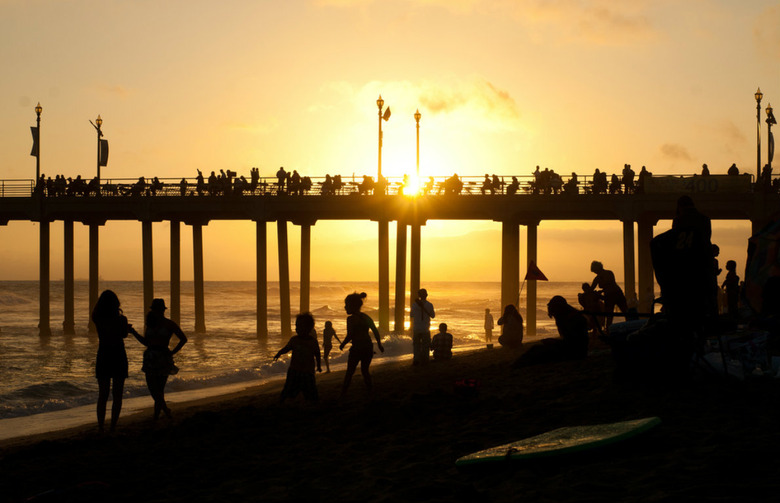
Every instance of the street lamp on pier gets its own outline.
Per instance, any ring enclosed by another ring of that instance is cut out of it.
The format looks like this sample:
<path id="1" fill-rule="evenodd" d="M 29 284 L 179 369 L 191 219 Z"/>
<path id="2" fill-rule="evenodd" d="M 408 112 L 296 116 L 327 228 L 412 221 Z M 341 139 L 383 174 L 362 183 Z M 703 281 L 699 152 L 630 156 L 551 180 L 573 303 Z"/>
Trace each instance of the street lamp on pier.
<path id="1" fill-rule="evenodd" d="M 384 101 L 380 95 L 376 102 L 378 109 L 378 174 L 377 181 L 378 183 L 382 176 L 382 149 L 383 143 L 382 120 L 388 121 L 391 114 L 389 106 L 383 111 Z"/>
<path id="2" fill-rule="evenodd" d="M 759 87 L 754 95 L 757 103 L 757 176 L 756 181 L 760 180 L 761 172 L 761 149 L 760 130 L 761 126 L 760 123 L 761 101 L 763 94 Z"/>
<path id="3" fill-rule="evenodd" d="M 770 102 L 766 109 L 766 113 L 767 117 L 766 119 L 768 134 L 767 133 L 768 151 L 768 160 L 767 164 L 770 171 L 774 153 L 774 142 L 773 135 L 771 129 L 772 125 L 777 124 L 776 120 L 773 114 L 773 109 Z"/>
<path id="4" fill-rule="evenodd" d="M 34 138 L 34 144 L 33 153 L 36 157 L 36 179 L 35 183 L 37 184 L 40 177 L 40 130 L 42 107 L 39 101 L 35 108 L 36 116 L 36 126 Z"/>
<path id="5" fill-rule="evenodd" d="M 420 184 L 420 138 L 420 123 L 421 115 L 418 108 L 414 115 L 416 123 L 416 172 L 418 183 Z"/>

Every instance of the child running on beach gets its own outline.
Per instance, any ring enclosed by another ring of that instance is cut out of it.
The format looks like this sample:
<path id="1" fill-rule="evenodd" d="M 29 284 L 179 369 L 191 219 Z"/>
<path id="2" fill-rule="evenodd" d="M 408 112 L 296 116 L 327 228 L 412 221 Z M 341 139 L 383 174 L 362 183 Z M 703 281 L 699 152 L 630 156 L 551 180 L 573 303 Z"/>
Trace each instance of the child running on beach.
<path id="1" fill-rule="evenodd" d="M 323 332 L 323 355 L 324 361 L 326 368 L 326 373 L 330 373 L 329 362 L 329 354 L 332 349 L 332 338 L 335 338 L 340 344 L 341 341 L 336 334 L 335 330 L 333 329 L 332 322 L 328 320 L 325 324 Z"/>
<path id="2" fill-rule="evenodd" d="M 363 304 L 363 299 L 367 297 L 366 293 L 351 293 L 345 299 L 345 310 L 348 315 L 347 322 L 347 335 L 340 345 L 342 351 L 347 343 L 352 343 L 349 353 L 347 368 L 342 389 L 342 397 L 346 392 L 359 362 L 365 385 L 369 392 L 372 388 L 372 383 L 369 368 L 373 355 L 373 345 L 370 337 L 369 330 L 373 332 L 380 352 L 384 352 L 379 332 L 371 318 L 360 310 Z"/>
<path id="3" fill-rule="evenodd" d="M 316 338 L 312 336 L 314 325 L 313 315 L 306 313 L 296 316 L 296 336 L 292 337 L 284 347 L 280 349 L 273 359 L 274 362 L 283 354 L 292 351 L 292 355 L 285 384 L 280 397 L 280 403 L 284 402 L 286 398 L 295 398 L 300 391 L 309 402 L 318 402 L 318 394 L 315 379 L 315 361 L 316 363 L 316 371 L 321 372 L 321 359 L 320 348 Z"/>

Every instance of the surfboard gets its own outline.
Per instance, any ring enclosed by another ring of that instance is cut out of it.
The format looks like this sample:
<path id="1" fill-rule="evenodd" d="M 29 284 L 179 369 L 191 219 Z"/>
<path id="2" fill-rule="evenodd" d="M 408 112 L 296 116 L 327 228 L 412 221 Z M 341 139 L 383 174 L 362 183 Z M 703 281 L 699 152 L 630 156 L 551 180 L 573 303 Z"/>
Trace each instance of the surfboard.
<path id="1" fill-rule="evenodd" d="M 598 448 L 634 437 L 652 428 L 661 422 L 659 417 L 650 417 L 641 419 L 594 425 L 586 425 L 560 428 L 538 435 L 510 443 L 475 452 L 457 459 L 456 466 L 462 466 L 511 460 L 527 460 L 555 456 Z"/>

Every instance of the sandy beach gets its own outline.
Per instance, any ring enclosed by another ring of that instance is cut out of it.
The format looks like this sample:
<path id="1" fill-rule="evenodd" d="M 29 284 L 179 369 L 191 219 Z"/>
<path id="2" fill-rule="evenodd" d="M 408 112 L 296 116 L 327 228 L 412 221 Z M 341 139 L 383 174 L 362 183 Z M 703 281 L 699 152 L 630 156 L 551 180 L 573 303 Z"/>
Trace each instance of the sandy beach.
<path id="1" fill-rule="evenodd" d="M 318 502 L 399 501 L 717 501 L 776 500 L 780 494 L 777 459 L 780 454 L 780 381 L 770 379 L 728 383 L 703 375 L 670 388 L 656 389 L 614 382 L 612 356 L 606 348 L 594 348 L 588 359 L 513 370 L 510 365 L 518 353 L 499 348 L 456 354 L 452 361 L 418 368 L 405 361 L 371 366 L 376 390 L 367 396 L 358 372 L 345 399 L 338 400 L 343 372 L 317 375 L 321 402 L 311 406 L 300 399 L 279 405 L 280 383 L 214 399 L 174 405 L 174 419 L 152 422 L 150 410 L 122 418 L 115 435 L 98 435 L 95 425 L 5 442 L 0 447 L 0 492 L 3 501 L 306 501 Z M 476 469 L 456 468 L 454 460 L 468 453 L 535 435 L 558 427 L 618 421 L 658 415 L 663 423 L 639 438 L 594 452 L 525 463 L 504 463 Z M 454 383 L 463 377 L 481 382 L 476 397 L 457 393 Z"/>

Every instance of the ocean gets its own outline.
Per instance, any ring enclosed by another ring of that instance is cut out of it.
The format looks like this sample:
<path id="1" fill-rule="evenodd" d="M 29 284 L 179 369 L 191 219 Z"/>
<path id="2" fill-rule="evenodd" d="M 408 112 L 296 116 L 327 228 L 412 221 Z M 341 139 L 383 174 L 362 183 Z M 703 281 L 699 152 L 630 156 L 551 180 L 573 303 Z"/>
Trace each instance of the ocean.
<path id="1" fill-rule="evenodd" d="M 51 337 L 41 338 L 38 334 L 38 283 L 34 281 L 0 281 L 0 426 L 8 419 L 76 408 L 94 404 L 97 396 L 97 382 L 94 376 L 97 336 L 88 334 L 88 281 L 77 281 L 75 287 L 76 335 L 62 335 L 63 305 L 63 283 L 54 281 L 51 286 Z M 284 345 L 279 320 L 278 283 L 269 283 L 269 336 L 265 345 L 256 338 L 255 282 L 205 282 L 206 333 L 194 334 L 193 282 L 181 282 L 181 326 L 190 341 L 175 358 L 181 372 L 170 378 L 166 391 L 169 397 L 184 391 L 189 398 L 217 394 L 226 386 L 251 385 L 285 377 L 288 355 L 273 363 L 272 356 Z M 436 311 L 431 333 L 437 331 L 438 323 L 446 322 L 454 338 L 454 351 L 484 347 L 484 310 L 489 307 L 496 321 L 500 315 L 500 282 L 434 282 L 424 284 Z M 368 295 L 363 310 L 377 322 L 377 284 L 369 282 L 312 282 L 310 299 L 318 335 L 327 320 L 331 321 L 340 339 L 346 334 L 346 317 L 343 306 L 344 297 L 349 293 L 365 291 Z M 562 295 L 575 306 L 581 283 L 540 282 L 538 286 L 537 319 L 537 338 L 556 335 L 555 326 L 546 314 L 546 304 L 553 295 Z M 143 325 L 143 286 L 141 281 L 101 281 L 99 290 L 110 289 L 115 291 L 130 322 L 140 330 Z M 144 397 L 151 404 L 141 367 L 143 347 L 131 336 L 125 341 L 130 365 L 130 374 L 124 389 L 125 398 Z M 409 337 L 384 334 L 386 352 L 375 359 L 375 365 L 387 359 L 411 358 L 412 346 Z M 345 367 L 347 352 L 340 352 L 336 343 L 329 359 L 333 370 Z M 299 303 L 298 283 L 291 284 L 291 306 L 294 314 Z M 155 295 L 169 302 L 167 282 L 158 282 Z M 525 295 L 521 295 L 521 313 L 525 317 Z M 495 327 L 494 343 L 500 333 L 500 327 Z"/>

